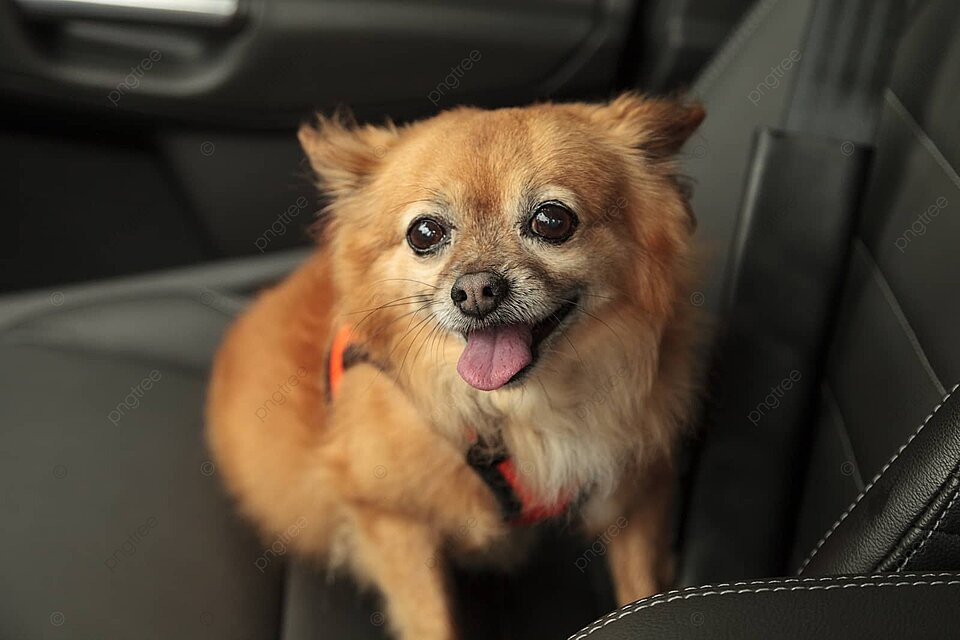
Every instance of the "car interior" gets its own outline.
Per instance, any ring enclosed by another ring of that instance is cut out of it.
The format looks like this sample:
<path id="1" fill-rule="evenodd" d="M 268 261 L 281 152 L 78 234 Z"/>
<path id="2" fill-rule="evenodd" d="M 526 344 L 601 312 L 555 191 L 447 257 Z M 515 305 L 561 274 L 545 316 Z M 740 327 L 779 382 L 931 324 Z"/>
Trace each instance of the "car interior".
<path id="1" fill-rule="evenodd" d="M 360 122 L 408 122 L 463 103 L 492 108 L 547 100 L 606 100 L 623 91 L 685 95 L 704 103 L 708 118 L 681 152 L 682 171 L 690 185 L 700 253 L 699 280 L 689 302 L 704 312 L 702 418 L 684 447 L 676 501 L 676 589 L 617 609 L 603 556 L 569 526 L 548 527 L 534 557 L 514 572 L 458 568 L 453 583 L 463 638 L 948 638 L 960 635 L 960 305 L 960 4 L 950 0 L 205 0 L 0 0 L 0 208 L 17 233 L 0 260 L 0 479 L 0 638 L 383 639 L 389 636 L 379 595 L 257 536 L 225 493 L 203 438 L 203 403 L 213 355 L 227 326 L 258 292 L 286 276 L 311 251 L 311 222 L 322 205 L 296 139 L 296 127 L 314 114 L 349 109 Z"/>

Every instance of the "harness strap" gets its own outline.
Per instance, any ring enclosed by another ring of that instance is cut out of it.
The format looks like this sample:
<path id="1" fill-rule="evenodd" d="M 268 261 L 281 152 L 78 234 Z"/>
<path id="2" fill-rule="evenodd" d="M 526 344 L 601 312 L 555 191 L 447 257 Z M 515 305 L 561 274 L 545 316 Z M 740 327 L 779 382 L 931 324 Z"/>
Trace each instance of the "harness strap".
<path id="1" fill-rule="evenodd" d="M 520 481 L 513 458 L 506 458 L 497 465 L 497 469 L 521 504 L 521 513 L 510 521 L 516 524 L 528 525 L 563 515 L 571 504 L 570 498 L 564 498 L 552 504 L 537 502 L 535 497 Z"/>
<path id="2" fill-rule="evenodd" d="M 330 399 L 338 395 L 340 386 L 345 368 L 344 354 L 350 341 L 351 336 L 349 327 L 345 325 L 338 331 L 333 340 L 328 357 L 328 381 L 327 388 Z"/>

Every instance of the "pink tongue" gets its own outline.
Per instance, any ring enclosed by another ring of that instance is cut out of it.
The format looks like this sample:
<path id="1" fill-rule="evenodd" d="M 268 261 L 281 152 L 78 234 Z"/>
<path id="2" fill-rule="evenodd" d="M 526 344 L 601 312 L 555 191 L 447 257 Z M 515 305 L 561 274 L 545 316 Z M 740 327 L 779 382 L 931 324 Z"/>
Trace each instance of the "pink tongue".
<path id="1" fill-rule="evenodd" d="M 472 332 L 468 335 L 467 344 L 459 360 L 457 369 L 462 378 L 470 385 L 480 390 L 489 391 L 497 389 L 505 384 L 518 372 L 530 363 L 532 359 L 530 348 L 532 337 L 530 328 L 524 325 L 507 325 Z"/>

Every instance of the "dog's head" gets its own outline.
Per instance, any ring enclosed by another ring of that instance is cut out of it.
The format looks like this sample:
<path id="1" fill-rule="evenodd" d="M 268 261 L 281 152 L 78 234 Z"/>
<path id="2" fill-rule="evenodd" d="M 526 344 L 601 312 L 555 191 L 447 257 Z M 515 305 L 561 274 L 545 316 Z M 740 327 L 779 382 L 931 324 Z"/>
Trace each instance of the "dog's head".
<path id="1" fill-rule="evenodd" d="M 322 236 L 331 254 L 337 287 L 348 308 L 369 314 L 361 321 L 370 340 L 384 340 L 397 362 L 439 341 L 457 345 L 459 374 L 470 386 L 486 391 L 522 384 L 526 374 L 564 352 L 576 353 L 578 340 L 626 316 L 649 327 L 661 327 L 670 318 L 692 225 L 688 204 L 678 183 L 673 156 L 705 117 L 701 106 L 625 95 L 607 104 L 549 104 L 491 111 L 462 108 L 404 127 L 357 127 L 334 117 L 301 129 L 300 138 L 320 185 L 332 200 Z M 543 367 L 556 371 L 559 361 Z"/>

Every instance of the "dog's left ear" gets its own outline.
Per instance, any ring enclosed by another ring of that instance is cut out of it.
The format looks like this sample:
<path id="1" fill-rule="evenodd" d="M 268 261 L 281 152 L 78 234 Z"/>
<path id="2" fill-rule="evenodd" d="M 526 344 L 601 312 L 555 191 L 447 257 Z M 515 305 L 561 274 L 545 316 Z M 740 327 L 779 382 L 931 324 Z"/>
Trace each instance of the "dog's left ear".
<path id="1" fill-rule="evenodd" d="M 703 105 L 695 102 L 685 102 L 681 99 L 648 98 L 632 93 L 626 93 L 606 104 L 599 106 L 593 113 L 593 118 L 604 125 L 627 144 L 654 160 L 666 159 L 676 154 L 689 137 L 694 133 L 706 116 Z"/>
<path id="2" fill-rule="evenodd" d="M 318 116 L 315 124 L 305 124 L 299 129 L 298 138 L 317 178 L 320 190 L 336 199 L 353 193 L 368 180 L 380 165 L 387 152 L 396 142 L 399 136 L 397 128 L 391 124 L 381 127 L 370 125 L 359 126 L 349 115 L 337 114 L 331 117 Z"/>

